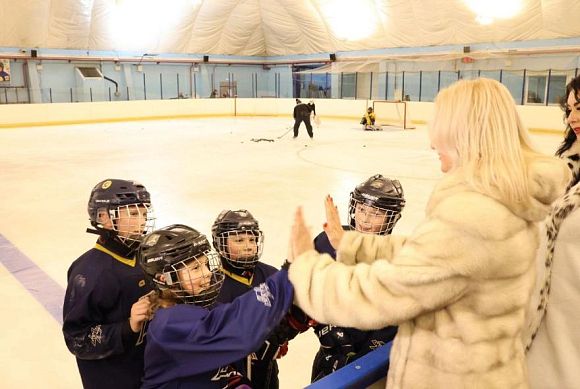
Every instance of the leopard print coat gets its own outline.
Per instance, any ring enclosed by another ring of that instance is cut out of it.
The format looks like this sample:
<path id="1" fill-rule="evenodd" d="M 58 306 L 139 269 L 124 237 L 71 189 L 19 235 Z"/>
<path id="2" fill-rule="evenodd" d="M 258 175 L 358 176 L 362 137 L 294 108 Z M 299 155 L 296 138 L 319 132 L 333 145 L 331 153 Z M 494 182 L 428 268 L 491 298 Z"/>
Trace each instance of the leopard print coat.
<path id="1" fill-rule="evenodd" d="M 580 207 L 580 182 L 568 190 L 566 194 L 554 203 L 552 210 L 547 219 L 545 224 L 547 241 L 544 276 L 539 294 L 539 301 L 531 319 L 527 339 L 524 339 L 527 352 L 531 348 L 533 341 L 537 334 L 547 309 L 551 285 L 552 271 L 552 267 L 554 255 L 554 250 L 558 236 L 560 227 L 564 220 L 573 212 Z"/>
<path id="2" fill-rule="evenodd" d="M 546 252 L 544 273 L 539 294 L 533 302 L 537 301 L 537 304 L 530 314 L 528 329 L 524 334 L 524 341 L 527 352 L 531 347 L 533 342 L 538 333 L 541 324 L 547 309 L 551 285 L 552 271 L 552 267 L 556 242 L 561 224 L 573 211 L 580 207 L 580 142 L 576 141 L 569 149 L 562 153 L 561 158 L 566 162 L 572 173 L 572 178 L 564 196 L 554 202 L 552 209 L 545 222 L 546 240 Z"/>

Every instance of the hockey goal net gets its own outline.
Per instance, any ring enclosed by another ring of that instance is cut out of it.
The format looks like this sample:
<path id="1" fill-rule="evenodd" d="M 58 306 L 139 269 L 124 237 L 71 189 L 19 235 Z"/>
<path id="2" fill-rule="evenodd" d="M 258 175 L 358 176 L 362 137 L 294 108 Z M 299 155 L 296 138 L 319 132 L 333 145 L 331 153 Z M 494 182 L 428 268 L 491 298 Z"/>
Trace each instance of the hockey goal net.
<path id="1" fill-rule="evenodd" d="M 405 129 L 413 129 L 416 127 L 411 124 L 409 113 L 409 105 L 404 101 L 378 100 L 373 101 L 373 108 L 376 118 L 376 125 L 398 127 Z"/>

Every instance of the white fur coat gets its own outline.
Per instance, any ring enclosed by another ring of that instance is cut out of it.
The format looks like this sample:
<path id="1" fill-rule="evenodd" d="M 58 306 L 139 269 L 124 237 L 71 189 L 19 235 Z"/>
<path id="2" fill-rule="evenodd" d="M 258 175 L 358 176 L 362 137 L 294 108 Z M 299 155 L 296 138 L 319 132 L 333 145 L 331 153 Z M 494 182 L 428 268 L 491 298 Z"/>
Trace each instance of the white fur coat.
<path id="1" fill-rule="evenodd" d="M 547 215 L 551 203 L 564 192 L 570 174 L 564 163 L 554 158 L 536 158 L 529 166 L 530 197 L 526 203 L 507 204 L 473 190 L 462 179 L 460 172 L 451 173 L 436 187 L 427 206 L 425 219 L 407 239 L 394 236 L 377 236 L 347 231 L 339 247 L 337 263 L 328 256 L 309 251 L 294 259 L 289 271 L 290 279 L 295 288 L 295 302 L 309 315 L 321 322 L 364 329 L 375 329 L 398 323 L 399 330 L 393 345 L 387 384 L 388 388 L 528 388 L 523 345 L 520 338 L 529 297 L 535 280 L 534 260 L 538 242 L 537 223 Z"/>

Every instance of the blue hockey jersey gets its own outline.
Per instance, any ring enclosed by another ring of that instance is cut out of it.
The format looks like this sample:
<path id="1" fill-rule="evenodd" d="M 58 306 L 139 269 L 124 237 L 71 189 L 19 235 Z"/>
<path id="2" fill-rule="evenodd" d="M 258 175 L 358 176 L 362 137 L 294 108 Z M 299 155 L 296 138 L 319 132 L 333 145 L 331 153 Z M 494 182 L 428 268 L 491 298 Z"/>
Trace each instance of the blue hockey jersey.
<path id="1" fill-rule="evenodd" d="M 169 308 L 159 309 L 150 323 L 147 333 L 147 345 L 145 353 L 145 375 L 143 388 L 224 388 L 229 372 L 227 366 L 240 360 L 261 346 L 266 337 L 284 316 L 288 310 L 293 300 L 293 290 L 288 278 L 287 271 L 280 271 L 263 283 L 237 298 L 232 303 L 219 305 L 211 310 L 188 304 L 180 304 Z"/>

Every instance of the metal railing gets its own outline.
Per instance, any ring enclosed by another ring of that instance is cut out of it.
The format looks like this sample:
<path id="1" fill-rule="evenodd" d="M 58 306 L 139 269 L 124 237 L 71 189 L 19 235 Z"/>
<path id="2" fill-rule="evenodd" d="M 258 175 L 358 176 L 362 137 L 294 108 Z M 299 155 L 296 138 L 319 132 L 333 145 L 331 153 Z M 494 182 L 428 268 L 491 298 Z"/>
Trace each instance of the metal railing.
<path id="1" fill-rule="evenodd" d="M 565 92 L 565 85 L 578 74 L 578 69 L 558 70 L 548 69 L 544 71 L 508 70 L 430 71 L 401 72 L 320 74 L 303 72 L 297 73 L 250 73 L 238 74 L 230 71 L 227 76 L 213 74 L 203 82 L 197 72 L 187 79 L 179 73 L 174 74 L 147 72 L 137 73 L 133 80 L 133 86 L 121 85 L 117 82 L 103 83 L 103 87 L 51 87 L 39 89 L 28 88 L 24 86 L 0 86 L 0 104 L 39 103 L 65 103 L 111 101 L 156 100 L 221 97 L 259 98 L 265 96 L 276 98 L 317 98 L 421 101 L 432 102 L 439 91 L 457 80 L 484 77 L 496 79 L 508 88 L 517 105 L 556 105 Z"/>

